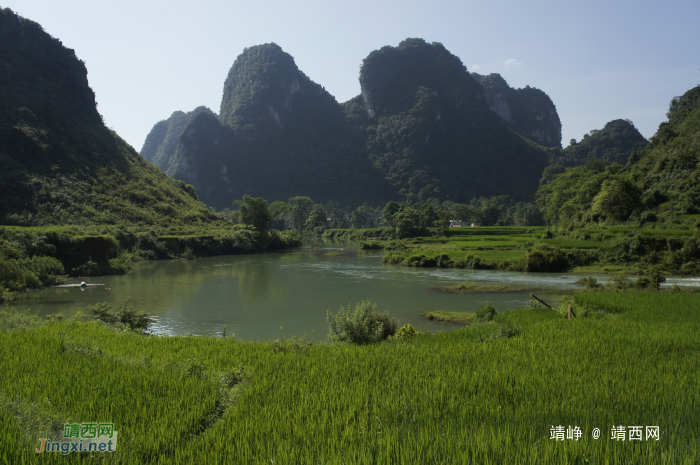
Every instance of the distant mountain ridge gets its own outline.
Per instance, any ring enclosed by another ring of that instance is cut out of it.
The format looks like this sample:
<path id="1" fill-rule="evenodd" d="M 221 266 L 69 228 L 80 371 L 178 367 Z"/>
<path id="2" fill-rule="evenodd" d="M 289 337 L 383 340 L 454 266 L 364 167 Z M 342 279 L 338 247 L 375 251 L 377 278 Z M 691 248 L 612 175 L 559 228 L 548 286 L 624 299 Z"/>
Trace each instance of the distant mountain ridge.
<path id="1" fill-rule="evenodd" d="M 231 201 L 245 194 L 262 196 L 270 200 L 284 200 L 295 195 L 307 195 L 320 202 L 332 200 L 358 205 L 365 202 L 379 204 L 391 199 L 426 200 L 431 197 L 469 202 L 472 196 L 505 194 L 523 200 L 533 198 L 542 170 L 547 163 L 544 149 L 510 131 L 489 107 L 482 86 L 466 69 L 459 59 L 437 43 L 429 44 L 421 39 L 408 39 L 395 47 L 385 47 L 370 54 L 363 62 L 360 75 L 362 94 L 342 104 L 298 69 L 292 57 L 274 43 L 246 48 L 233 64 L 226 80 L 219 115 L 208 114 L 191 116 L 181 134 L 178 147 L 155 144 L 162 136 L 165 126 L 174 127 L 176 115 L 154 127 L 144 146 L 146 158 L 153 153 L 164 154 L 155 163 L 175 177 L 195 186 L 202 200 L 218 208 L 230 207 Z"/>

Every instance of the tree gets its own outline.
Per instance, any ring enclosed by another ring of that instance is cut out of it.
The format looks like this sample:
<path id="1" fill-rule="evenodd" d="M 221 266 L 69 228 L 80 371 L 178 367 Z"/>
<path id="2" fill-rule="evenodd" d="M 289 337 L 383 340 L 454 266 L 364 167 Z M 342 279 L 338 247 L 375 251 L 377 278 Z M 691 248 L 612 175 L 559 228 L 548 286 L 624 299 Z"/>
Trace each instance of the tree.
<path id="1" fill-rule="evenodd" d="M 309 217 L 314 204 L 311 198 L 303 196 L 297 196 L 289 199 L 287 203 L 288 204 L 289 218 L 293 229 L 297 229 L 302 234 L 307 221 Z"/>
<path id="2" fill-rule="evenodd" d="M 328 213 L 331 218 L 331 224 L 332 228 L 341 229 L 347 228 L 346 212 L 339 207 L 335 207 Z"/>
<path id="3" fill-rule="evenodd" d="M 640 206 L 641 193 L 639 188 L 631 182 L 621 177 L 604 180 L 599 193 L 593 198 L 592 209 L 593 214 L 622 221 L 627 220 L 632 212 Z"/>
<path id="4" fill-rule="evenodd" d="M 282 201 L 274 201 L 268 208 L 271 217 L 271 221 L 269 225 L 269 229 L 276 229 L 280 230 L 285 229 L 285 220 L 283 214 L 287 211 L 288 207 L 286 203 Z"/>
<path id="5" fill-rule="evenodd" d="M 242 199 L 234 201 L 234 205 L 239 205 L 239 214 L 240 222 L 247 225 L 252 225 L 262 234 L 267 231 L 271 218 L 270 213 L 267 207 L 267 201 L 261 197 L 255 198 L 245 194 Z"/>
<path id="6" fill-rule="evenodd" d="M 408 237 L 414 234 L 417 227 L 419 227 L 421 219 L 421 215 L 419 211 L 407 206 L 401 205 L 400 210 L 393 215 L 393 219 L 395 226 L 395 232 L 398 237 Z"/>
<path id="7" fill-rule="evenodd" d="M 394 219 L 395 214 L 400 210 L 402 206 L 398 203 L 394 201 L 389 201 L 385 207 L 382 211 L 382 214 L 384 218 L 386 223 L 390 226 L 395 228 L 396 227 Z"/>
<path id="8" fill-rule="evenodd" d="M 436 216 L 435 210 L 431 204 L 424 202 L 419 206 L 420 220 L 420 227 L 429 227 L 433 226 L 433 222 L 437 219 L 437 214 Z"/>
<path id="9" fill-rule="evenodd" d="M 367 221 L 367 214 L 365 208 L 361 206 L 352 212 L 351 218 L 352 228 L 362 228 Z"/>
<path id="10" fill-rule="evenodd" d="M 324 206 L 320 204 L 315 204 L 312 209 L 307 220 L 306 229 L 313 229 L 317 227 L 325 227 L 327 223 L 326 211 Z"/>
<path id="11" fill-rule="evenodd" d="M 482 221 L 482 215 L 480 210 L 476 207 L 471 205 L 463 204 L 455 204 L 451 207 L 454 214 L 455 219 L 461 220 L 468 225 L 472 223 L 479 225 Z"/>
<path id="12" fill-rule="evenodd" d="M 452 212 L 447 210 L 441 209 L 436 210 L 436 218 L 433 222 L 434 227 L 439 229 L 444 230 L 449 227 L 450 221 L 454 216 Z"/>

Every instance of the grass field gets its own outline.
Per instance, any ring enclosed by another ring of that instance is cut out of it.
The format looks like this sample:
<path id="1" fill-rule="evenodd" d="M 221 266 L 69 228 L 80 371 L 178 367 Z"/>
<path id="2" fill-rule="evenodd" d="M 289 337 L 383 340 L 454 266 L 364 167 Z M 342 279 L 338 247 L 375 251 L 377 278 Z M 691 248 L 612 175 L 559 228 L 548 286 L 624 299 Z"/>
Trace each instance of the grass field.
<path id="1" fill-rule="evenodd" d="M 321 344 L 276 352 L 271 343 L 242 343 L 229 338 L 149 337 L 120 333 L 94 323 L 71 322 L 53 323 L 33 329 L 0 331 L 0 463 L 239 463 L 243 464 L 438 463 L 697 463 L 700 459 L 697 433 L 700 427 L 700 379 L 697 373 L 700 351 L 700 295 L 692 294 L 642 293 L 576 294 L 573 306 L 579 311 L 583 305 L 596 309 L 592 317 L 568 321 L 552 310 L 528 309 L 498 314 L 492 323 L 469 325 L 463 329 L 364 346 Z M 62 431 L 64 422 L 112 421 L 120 435 L 116 453 L 35 454 L 34 449 L 49 429 Z M 659 426 L 660 440 L 624 441 L 610 438 L 612 426 Z M 550 440 L 552 426 L 578 426 L 582 432 L 580 440 Z M 0 321 L 6 329 L 16 318 L 5 315 Z M 593 428 L 601 428 L 601 439 L 592 439 Z"/>
<path id="2" fill-rule="evenodd" d="M 633 274 L 646 273 L 649 268 L 656 267 L 668 274 L 693 275 L 700 273 L 700 241 L 696 231 L 686 229 L 672 230 L 605 227 L 574 230 L 556 235 L 544 227 L 468 227 L 464 228 L 449 228 L 442 237 L 424 237 L 404 240 L 389 247 L 383 263 L 425 267 L 439 266 L 444 267 L 497 269 L 516 271 L 547 271 L 552 272 L 590 270 L 595 273 L 615 270 Z M 380 242 L 375 242 L 372 248 L 379 248 Z"/>

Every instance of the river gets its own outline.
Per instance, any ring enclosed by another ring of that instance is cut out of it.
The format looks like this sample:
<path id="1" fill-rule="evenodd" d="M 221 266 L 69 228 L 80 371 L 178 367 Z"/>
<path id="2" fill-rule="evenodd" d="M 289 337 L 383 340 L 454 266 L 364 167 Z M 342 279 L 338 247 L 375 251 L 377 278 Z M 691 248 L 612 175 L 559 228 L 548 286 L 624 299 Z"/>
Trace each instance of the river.
<path id="1" fill-rule="evenodd" d="M 200 258 L 190 261 L 180 260 L 148 261 L 135 264 L 132 272 L 126 275 L 83 278 L 87 283 L 103 285 L 86 288 L 53 288 L 30 292 L 28 299 L 14 302 L 14 307 L 40 315 L 59 313 L 69 317 L 80 311 L 88 313 L 87 306 L 100 302 L 110 302 L 114 310 L 129 299 L 135 309 L 145 311 L 156 319 L 154 331 L 170 335 L 219 335 L 225 325 L 227 335 L 246 341 L 278 339 L 282 328 L 285 336 L 306 334 L 316 340 L 323 340 L 327 335 L 326 311 L 337 312 L 341 305 L 354 305 L 364 298 L 376 303 L 379 311 L 390 313 L 401 325 L 408 323 L 428 331 L 451 329 L 450 325 L 427 321 L 419 315 L 425 310 L 476 311 L 488 301 L 500 312 L 528 306 L 530 291 L 553 304 L 556 297 L 580 289 L 575 283 L 581 275 L 562 273 L 532 273 L 404 267 L 382 265 L 382 252 L 358 253 L 357 243 L 342 243 L 316 240 L 305 242 L 304 248 L 275 253 Z M 457 284 L 466 280 L 478 283 L 503 284 L 524 290 L 510 293 L 453 294 L 436 291 L 434 287 Z M 606 277 L 597 276 L 603 283 Z"/>

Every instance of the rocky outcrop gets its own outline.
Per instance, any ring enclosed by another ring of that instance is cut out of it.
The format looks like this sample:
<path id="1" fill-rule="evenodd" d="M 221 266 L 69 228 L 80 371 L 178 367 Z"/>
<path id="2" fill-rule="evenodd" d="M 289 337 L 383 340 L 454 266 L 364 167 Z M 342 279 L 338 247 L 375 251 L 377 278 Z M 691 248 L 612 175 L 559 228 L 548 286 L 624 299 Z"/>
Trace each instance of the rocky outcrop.
<path id="1" fill-rule="evenodd" d="M 530 140 L 546 147 L 561 147 L 561 123 L 555 106 L 547 94 L 539 89 L 528 86 L 516 89 L 510 87 L 507 83 L 499 74 L 495 73 L 486 76 L 475 73 L 471 73 L 482 86 L 487 100 L 491 110 L 499 116 L 508 127 Z"/>
<path id="2" fill-rule="evenodd" d="M 179 138 L 188 122 L 198 114 L 203 112 L 215 115 L 210 109 L 204 106 L 201 106 L 190 112 L 186 113 L 179 111 L 175 111 L 167 120 L 163 120 L 155 124 L 151 131 L 148 135 L 140 152 L 143 157 L 158 167 L 169 175 L 173 175 L 177 167 L 175 155 L 179 144 Z"/>

